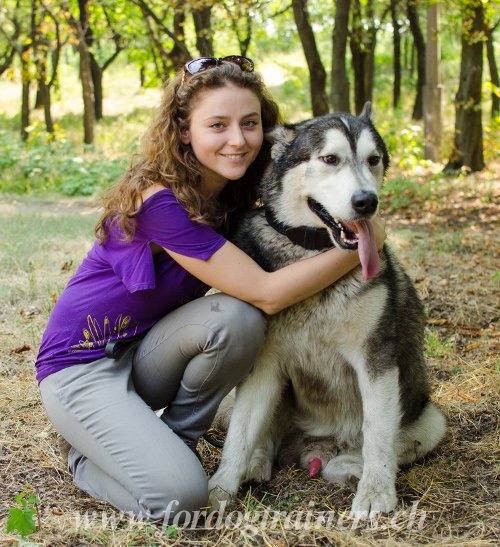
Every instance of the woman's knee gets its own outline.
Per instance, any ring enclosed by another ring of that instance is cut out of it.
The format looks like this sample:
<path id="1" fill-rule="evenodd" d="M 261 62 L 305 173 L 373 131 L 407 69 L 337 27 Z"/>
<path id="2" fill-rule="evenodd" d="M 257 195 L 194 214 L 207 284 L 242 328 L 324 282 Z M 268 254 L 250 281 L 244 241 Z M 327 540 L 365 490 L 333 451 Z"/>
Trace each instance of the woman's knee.
<path id="1" fill-rule="evenodd" d="M 223 311 L 221 318 L 224 324 L 224 329 L 229 336 L 233 336 L 237 339 L 245 343 L 249 343 L 261 347 L 263 343 L 267 322 L 265 316 L 260 310 L 249 304 L 241 300 L 224 294 L 212 295 L 219 298 L 211 306 Z"/>
<path id="2" fill-rule="evenodd" d="M 161 520 L 170 524 L 175 518 L 180 524 L 196 511 L 207 505 L 208 501 L 208 481 L 202 467 L 197 463 L 197 467 L 189 466 L 180 473 L 175 473 L 166 466 L 165 472 L 160 476 L 156 476 L 153 485 L 141 497 L 139 505 L 143 513 L 153 520 Z"/>

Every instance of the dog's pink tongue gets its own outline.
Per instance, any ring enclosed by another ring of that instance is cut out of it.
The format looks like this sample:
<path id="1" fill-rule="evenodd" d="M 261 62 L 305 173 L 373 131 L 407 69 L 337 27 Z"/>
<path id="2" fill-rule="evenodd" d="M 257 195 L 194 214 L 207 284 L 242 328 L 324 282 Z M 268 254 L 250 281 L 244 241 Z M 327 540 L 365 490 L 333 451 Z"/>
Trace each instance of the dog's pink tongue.
<path id="1" fill-rule="evenodd" d="M 322 464 L 321 459 L 317 457 L 313 457 L 315 458 L 312 458 L 309 464 L 309 475 L 310 477 L 314 477 L 318 475 L 321 470 Z"/>
<path id="2" fill-rule="evenodd" d="M 362 268 L 362 275 L 364 280 L 369 280 L 378 275 L 380 268 L 380 263 L 379 256 L 373 236 L 371 226 L 369 221 L 361 221 L 355 223 L 358 236 L 358 251 Z"/>

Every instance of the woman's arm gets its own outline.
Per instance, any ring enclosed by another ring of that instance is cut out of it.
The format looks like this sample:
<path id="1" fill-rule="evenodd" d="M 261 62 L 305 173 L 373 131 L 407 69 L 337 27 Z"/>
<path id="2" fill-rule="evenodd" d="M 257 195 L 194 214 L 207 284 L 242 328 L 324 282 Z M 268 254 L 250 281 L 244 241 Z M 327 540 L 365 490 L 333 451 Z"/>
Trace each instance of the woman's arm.
<path id="1" fill-rule="evenodd" d="M 273 272 L 266 272 L 251 258 L 230 242 L 226 242 L 208 261 L 185 256 L 166 249 L 167 253 L 185 269 L 208 285 L 247 302 L 269 314 L 274 314 L 289 306 L 304 300 L 335 282 L 359 264 L 359 257 L 357 252 L 333 249 L 295 263 Z M 379 217 L 371 220 L 374 235 L 379 251 L 383 246 L 385 238 L 385 222 Z"/>

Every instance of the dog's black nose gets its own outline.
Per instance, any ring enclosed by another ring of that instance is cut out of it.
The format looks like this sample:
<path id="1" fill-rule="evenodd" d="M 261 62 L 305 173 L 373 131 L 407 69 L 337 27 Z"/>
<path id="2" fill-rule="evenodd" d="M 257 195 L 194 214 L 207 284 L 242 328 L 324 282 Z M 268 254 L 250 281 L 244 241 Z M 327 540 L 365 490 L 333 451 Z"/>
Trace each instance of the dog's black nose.
<path id="1" fill-rule="evenodd" d="M 351 202 L 354 209 L 357 213 L 364 215 L 372 214 L 376 211 L 378 204 L 378 199 L 377 195 L 373 192 L 363 190 L 355 193 L 352 197 Z"/>

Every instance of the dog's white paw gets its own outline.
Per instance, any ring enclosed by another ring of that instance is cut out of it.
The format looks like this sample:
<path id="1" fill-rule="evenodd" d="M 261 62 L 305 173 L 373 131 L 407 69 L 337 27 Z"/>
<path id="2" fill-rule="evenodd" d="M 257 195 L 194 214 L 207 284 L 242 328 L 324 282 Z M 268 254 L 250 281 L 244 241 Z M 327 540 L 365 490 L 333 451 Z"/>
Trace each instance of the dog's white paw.
<path id="1" fill-rule="evenodd" d="M 225 490 L 219 485 L 210 485 L 209 481 L 209 498 L 208 503 L 211 509 L 215 511 L 218 511 L 222 509 L 228 504 L 232 502 L 236 498 L 236 493 L 232 493 Z"/>
<path id="2" fill-rule="evenodd" d="M 271 479 L 272 471 L 272 462 L 267 456 L 264 452 L 260 451 L 260 452 L 254 455 L 251 460 L 247 471 L 245 479 L 260 482 L 266 482 Z"/>
<path id="3" fill-rule="evenodd" d="M 351 487 L 354 491 L 357 482 L 361 478 L 363 467 L 363 463 L 361 455 L 345 454 L 340 454 L 329 461 L 322 471 L 322 477 L 330 482 Z"/>
<path id="4" fill-rule="evenodd" d="M 352 504 L 351 513 L 358 518 L 367 518 L 375 514 L 384 513 L 388 513 L 394 510 L 397 504 L 397 498 L 395 485 L 381 482 L 370 482 L 361 480 L 358 486 L 358 490 L 355 496 Z"/>
<path id="5" fill-rule="evenodd" d="M 228 472 L 222 473 L 220 469 L 208 480 L 209 504 L 214 510 L 218 510 L 221 506 L 222 502 L 228 503 L 235 499 L 240 484 L 236 477 L 230 476 Z"/>

